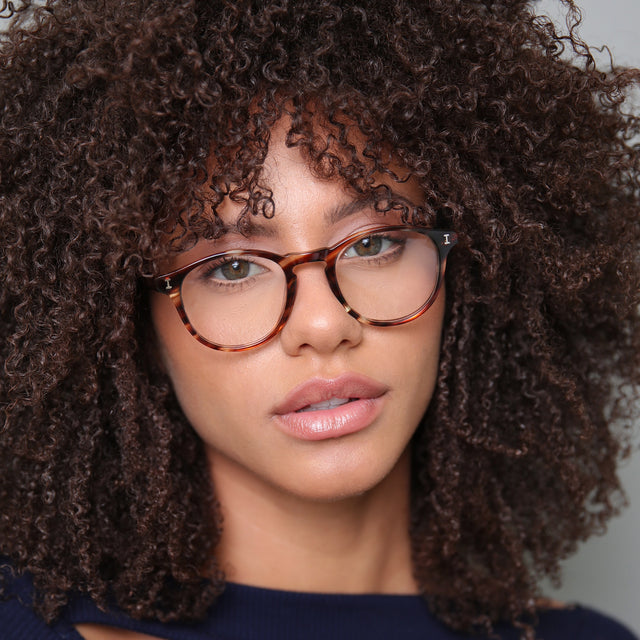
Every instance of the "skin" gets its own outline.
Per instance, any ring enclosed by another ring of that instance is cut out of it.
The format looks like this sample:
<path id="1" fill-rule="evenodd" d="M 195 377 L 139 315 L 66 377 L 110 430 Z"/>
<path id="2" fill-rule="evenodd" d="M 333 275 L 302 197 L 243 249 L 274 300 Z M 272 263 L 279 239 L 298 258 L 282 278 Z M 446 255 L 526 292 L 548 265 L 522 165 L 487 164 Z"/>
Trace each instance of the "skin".
<path id="1" fill-rule="evenodd" d="M 409 442 L 430 400 L 436 380 L 444 307 L 443 291 L 425 314 L 410 323 L 394 327 L 366 327 L 348 314 L 329 289 L 321 264 L 298 268 L 298 293 L 291 316 L 281 332 L 268 343 L 247 351 L 232 353 L 216 351 L 197 342 L 185 328 L 168 297 L 154 292 L 150 303 L 160 356 L 185 414 L 206 445 L 212 478 L 224 519 L 224 530 L 217 554 L 229 580 L 263 587 L 316 592 L 370 593 L 417 593 L 412 573 L 408 530 L 409 508 Z M 360 209 L 334 222 L 326 218 L 337 207 L 354 201 L 339 183 L 315 178 L 298 150 L 285 147 L 282 127 L 275 129 L 264 169 L 264 180 L 274 192 L 275 218 L 255 221 L 269 232 L 245 237 L 232 230 L 217 241 L 204 241 L 167 264 L 167 271 L 228 248 L 264 249 L 283 254 L 332 245 L 354 231 L 382 222 L 397 223 L 390 213 L 385 218 L 369 209 Z M 333 379 L 346 373 L 364 374 L 385 387 L 376 419 L 355 434 L 309 442 L 277 428 L 273 409 L 297 386 L 313 378 Z M 145 637 L 87 624 L 80 630 L 88 640 Z M 396 193 L 418 204 L 422 193 L 410 182 L 401 184 L 388 183 Z M 242 207 L 226 201 L 218 213 L 232 227 Z"/>

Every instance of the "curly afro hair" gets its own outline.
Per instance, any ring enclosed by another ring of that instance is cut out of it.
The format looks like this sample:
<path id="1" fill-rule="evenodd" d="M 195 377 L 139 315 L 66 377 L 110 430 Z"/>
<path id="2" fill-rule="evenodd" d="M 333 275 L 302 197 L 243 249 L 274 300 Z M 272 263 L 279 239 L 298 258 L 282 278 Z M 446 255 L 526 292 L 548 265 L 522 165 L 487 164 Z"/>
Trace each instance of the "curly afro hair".
<path id="1" fill-rule="evenodd" d="M 153 274 L 172 237 L 182 245 L 219 230 L 211 213 L 225 197 L 240 199 L 249 215 L 274 215 L 269 191 L 259 182 L 272 126 L 286 115 L 290 122 L 286 143 L 300 148 L 315 172 L 358 194 L 375 194 L 388 207 L 376 177 L 398 165 L 423 187 L 425 202 L 403 214 L 415 223 L 454 229 L 461 238 L 448 264 L 446 316 L 436 393 L 413 441 L 411 540 L 416 580 L 435 613 L 454 628 L 488 628 L 500 617 L 524 625 L 535 617 L 537 582 L 542 575 L 558 576 L 558 563 L 625 503 L 616 474 L 617 460 L 627 452 L 640 375 L 640 221 L 636 116 L 627 111 L 625 97 L 640 79 L 638 71 L 614 67 L 603 73 L 573 30 L 562 36 L 524 0 L 49 0 L 45 6 L 1 2 L 0 9 L 12 19 L 0 39 L 0 232 L 3 278 L 0 294 L 0 549 L 16 570 L 33 574 L 38 612 L 53 621 L 72 591 L 88 594 L 101 605 L 113 600 L 132 616 L 184 619 L 202 616 L 225 585 L 214 557 L 222 525 L 201 443 L 185 419 L 153 352 L 144 278 Z M 564 0 L 575 24 L 579 16 L 572 0 Z"/>

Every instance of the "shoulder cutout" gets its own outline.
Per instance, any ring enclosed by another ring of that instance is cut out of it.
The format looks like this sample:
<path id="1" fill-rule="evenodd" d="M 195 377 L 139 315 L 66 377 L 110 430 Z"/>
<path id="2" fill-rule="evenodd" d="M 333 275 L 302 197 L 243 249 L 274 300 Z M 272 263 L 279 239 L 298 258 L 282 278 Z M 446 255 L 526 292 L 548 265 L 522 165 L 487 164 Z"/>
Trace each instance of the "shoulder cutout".
<path id="1" fill-rule="evenodd" d="M 75 628 L 85 640 L 162 640 L 158 637 L 109 626 L 85 623 L 86 624 L 77 624 Z"/>

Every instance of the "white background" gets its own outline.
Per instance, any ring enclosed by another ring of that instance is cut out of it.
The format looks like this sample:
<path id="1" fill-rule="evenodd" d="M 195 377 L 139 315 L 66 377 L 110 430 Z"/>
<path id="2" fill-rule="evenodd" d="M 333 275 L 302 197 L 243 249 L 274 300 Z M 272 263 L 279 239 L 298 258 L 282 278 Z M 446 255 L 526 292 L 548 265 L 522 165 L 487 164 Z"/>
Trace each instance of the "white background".
<path id="1" fill-rule="evenodd" d="M 548 590 L 549 595 L 568 601 L 578 601 L 614 615 L 640 635 L 640 455 L 636 454 L 621 470 L 620 476 L 628 495 L 630 506 L 622 516 L 612 521 L 605 536 L 591 539 L 583 545 L 578 554 L 565 563 L 563 587 L 558 591 Z M 615 63 L 640 67 L 640 0 L 576 0 L 582 10 L 583 22 L 578 32 L 588 44 L 598 46 L 607 45 L 612 52 Z M 564 26 L 563 10 L 559 0 L 541 0 L 536 6 L 536 12 L 546 14 Z"/>
<path id="2" fill-rule="evenodd" d="M 565 563 L 564 584 L 558 592 L 546 587 L 548 594 L 567 601 L 578 601 L 595 607 L 614 615 L 640 633 L 640 456 L 636 456 L 622 468 L 621 474 L 631 505 L 622 516 L 612 521 L 605 536 L 593 539 L 584 544 L 579 553 Z M 640 66 L 640 0 L 577 0 L 583 10 L 584 21 L 579 33 L 589 45 L 608 45 L 617 63 Z M 541 0 L 536 6 L 537 13 L 545 13 L 563 25 L 564 21 L 560 0 Z"/>

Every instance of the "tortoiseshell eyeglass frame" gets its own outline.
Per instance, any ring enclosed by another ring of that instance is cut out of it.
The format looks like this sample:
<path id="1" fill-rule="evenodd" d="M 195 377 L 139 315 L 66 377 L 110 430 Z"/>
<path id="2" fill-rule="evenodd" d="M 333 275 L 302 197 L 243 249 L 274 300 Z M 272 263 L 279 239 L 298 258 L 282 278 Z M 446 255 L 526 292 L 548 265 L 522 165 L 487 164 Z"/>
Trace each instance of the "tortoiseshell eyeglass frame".
<path id="1" fill-rule="evenodd" d="M 429 229 L 404 225 L 380 225 L 361 230 L 348 236 L 333 246 L 321 248 L 312 251 L 282 255 L 260 250 L 229 250 L 204 257 L 175 270 L 150 279 L 150 285 L 155 291 L 169 296 L 186 328 L 193 337 L 205 346 L 217 350 L 229 352 L 239 352 L 254 348 L 267 342 L 280 332 L 286 323 L 292 311 L 295 300 L 297 285 L 297 279 L 294 268 L 300 265 L 315 262 L 324 262 L 326 275 L 331 291 L 349 314 L 363 324 L 374 326 L 395 326 L 407 323 L 419 317 L 426 312 L 435 300 L 443 282 L 448 253 L 458 241 L 458 235 L 453 231 Z M 183 304 L 181 292 L 182 283 L 189 272 L 207 262 L 223 258 L 253 256 L 268 259 L 278 264 L 285 274 L 287 291 L 285 305 L 279 320 L 272 330 L 260 339 L 250 343 L 241 345 L 223 345 L 214 343 L 201 336 L 192 326 Z M 403 317 L 385 321 L 368 319 L 350 307 L 340 290 L 335 271 L 335 264 L 342 251 L 349 245 L 374 233 L 398 231 L 407 230 L 428 236 L 437 248 L 439 260 L 436 284 L 431 294 L 421 307 L 414 312 Z"/>

